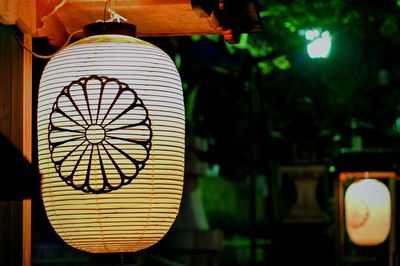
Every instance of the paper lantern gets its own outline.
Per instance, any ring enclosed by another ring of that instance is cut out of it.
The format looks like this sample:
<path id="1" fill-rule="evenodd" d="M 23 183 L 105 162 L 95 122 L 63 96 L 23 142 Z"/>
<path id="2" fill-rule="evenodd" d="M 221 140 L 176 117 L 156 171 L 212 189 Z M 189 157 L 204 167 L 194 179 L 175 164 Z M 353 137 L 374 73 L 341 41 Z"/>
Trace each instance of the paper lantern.
<path id="1" fill-rule="evenodd" d="M 183 95 L 180 78 L 176 68 L 169 56 L 156 46 L 125 34 L 133 32 L 133 25 L 118 23 L 88 25 L 84 30 L 95 34 L 69 45 L 48 62 L 41 77 L 38 104 L 38 148 L 39 166 L 42 176 L 42 195 L 47 215 L 54 229 L 63 240 L 75 248 L 93 253 L 132 252 L 149 247 L 161 239 L 170 228 L 177 215 L 182 194 L 184 167 L 184 142 L 185 128 Z M 114 34 L 103 34 L 103 28 L 111 29 Z"/>
<path id="2" fill-rule="evenodd" d="M 346 228 L 349 236 L 352 242 L 360 246 L 374 246 L 383 243 L 389 235 L 391 223 L 391 204 L 390 193 L 386 185 L 375 179 L 363 179 L 351 184 L 348 188 L 345 194 L 345 210 Z"/>

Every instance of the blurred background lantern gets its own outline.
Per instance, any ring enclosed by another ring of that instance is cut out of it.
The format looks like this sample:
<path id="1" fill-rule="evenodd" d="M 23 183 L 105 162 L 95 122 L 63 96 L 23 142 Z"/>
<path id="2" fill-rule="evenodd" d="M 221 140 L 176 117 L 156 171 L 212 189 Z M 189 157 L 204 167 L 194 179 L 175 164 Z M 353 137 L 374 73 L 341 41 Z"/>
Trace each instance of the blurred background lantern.
<path id="1" fill-rule="evenodd" d="M 345 193 L 345 213 L 346 229 L 349 236 L 353 243 L 362 246 L 371 246 L 378 245 L 384 242 L 389 235 L 391 224 L 391 204 L 390 193 L 386 185 L 376 179 L 361 179 L 351 184 L 347 189 Z"/>
<path id="2" fill-rule="evenodd" d="M 399 156 L 396 150 L 343 149 L 338 157 L 336 168 L 338 175 L 337 182 L 335 186 L 335 196 L 337 200 L 336 216 L 337 222 L 337 265 L 349 265 L 353 263 L 374 263 L 370 265 L 394 265 L 396 244 L 396 215 L 395 211 L 397 184 L 396 162 Z"/>
<path id="3" fill-rule="evenodd" d="M 53 227 L 63 240 L 75 248 L 93 253 L 133 252 L 149 247 L 161 239 L 171 226 L 178 212 L 182 193 L 184 168 L 184 144 L 185 128 L 183 94 L 179 75 L 173 62 L 165 52 L 149 43 L 135 38 L 135 26 L 127 23 L 101 22 L 85 26 L 84 31 L 85 38 L 69 45 L 48 62 L 41 77 L 38 104 L 38 148 L 39 166 L 42 176 L 42 195 L 47 215 Z"/>

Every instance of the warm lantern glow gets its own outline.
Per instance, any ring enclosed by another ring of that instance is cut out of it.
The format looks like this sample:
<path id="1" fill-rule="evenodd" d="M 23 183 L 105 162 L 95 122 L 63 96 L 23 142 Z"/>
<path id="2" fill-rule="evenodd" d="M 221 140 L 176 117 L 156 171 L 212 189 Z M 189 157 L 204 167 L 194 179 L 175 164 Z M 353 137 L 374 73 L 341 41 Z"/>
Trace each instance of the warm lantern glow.
<path id="1" fill-rule="evenodd" d="M 75 42 L 51 59 L 44 70 L 40 85 L 38 105 L 38 137 L 39 165 L 42 176 L 42 195 L 48 217 L 52 225 L 61 238 L 73 247 L 92 253 L 132 252 L 149 247 L 161 239 L 169 229 L 177 215 L 182 194 L 184 165 L 184 105 L 180 77 L 172 60 L 160 49 L 144 41 L 124 35 L 96 35 Z"/>
<path id="2" fill-rule="evenodd" d="M 362 246 L 371 246 L 378 245 L 385 241 L 389 234 L 391 222 L 391 206 L 390 193 L 386 185 L 375 179 L 363 179 L 350 185 L 347 190 L 345 196 L 345 210 L 346 226 L 349 237 L 356 244 Z"/>

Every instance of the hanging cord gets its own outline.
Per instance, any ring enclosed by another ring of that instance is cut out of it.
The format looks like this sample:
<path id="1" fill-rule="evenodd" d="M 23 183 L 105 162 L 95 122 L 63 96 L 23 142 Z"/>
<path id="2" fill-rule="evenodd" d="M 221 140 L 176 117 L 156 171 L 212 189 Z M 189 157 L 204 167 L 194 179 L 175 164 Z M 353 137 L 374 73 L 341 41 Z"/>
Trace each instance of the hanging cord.
<path id="1" fill-rule="evenodd" d="M 121 22 L 121 20 L 123 21 L 127 21 L 127 19 L 120 15 L 115 11 L 115 0 L 105 0 L 103 16 L 103 20 L 97 20 L 97 22 L 115 22 L 113 21 Z M 110 19 L 106 20 L 106 12 L 108 11 L 110 15 Z M 108 6 L 109 4 L 109 8 Z"/>
<path id="2" fill-rule="evenodd" d="M 103 22 L 107 21 L 106 20 L 106 14 L 108 2 L 110 0 L 105 0 L 104 10 L 103 15 Z"/>
<path id="3" fill-rule="evenodd" d="M 105 0 L 103 19 L 103 22 L 108 22 L 115 21 L 120 22 L 121 20 L 126 21 L 128 20 L 115 12 L 115 0 Z M 69 43 L 72 37 L 77 34 L 83 32 L 82 30 L 78 30 L 69 35 L 69 36 L 65 42 L 55 53 L 48 55 L 41 55 L 34 52 L 30 49 L 19 39 L 17 35 L 13 32 L 14 37 L 21 46 L 34 56 L 38 58 L 46 59 L 50 59 L 66 47 Z M 58 9 L 59 9 L 65 4 L 67 0 L 63 0 L 47 15 L 43 17 L 47 17 L 52 15 L 56 13 Z M 107 10 L 110 14 L 110 19 L 106 21 L 106 12 Z M 106 7 L 109 5 L 109 8 Z"/>
<path id="4" fill-rule="evenodd" d="M 59 4 L 55 6 L 53 10 L 46 16 L 44 16 L 41 20 L 45 17 L 47 17 L 51 16 L 56 13 L 58 9 L 59 9 L 65 4 L 67 0 L 62 0 Z"/>
<path id="5" fill-rule="evenodd" d="M 47 59 L 49 59 L 54 56 L 65 48 L 69 43 L 72 37 L 77 34 L 83 32 L 82 30 L 78 30 L 69 35 L 69 36 L 62 46 L 55 52 L 53 54 L 47 55 L 41 55 L 34 52 L 25 45 L 18 37 L 14 31 L 12 33 L 14 37 L 21 46 L 34 56 L 38 58 Z"/>
<path id="6" fill-rule="evenodd" d="M 12 33 L 14 37 L 21 46 L 35 57 L 45 59 L 49 59 L 54 56 L 66 47 L 69 43 L 72 37 L 77 34 L 83 32 L 82 30 L 78 30 L 69 35 L 69 36 L 65 42 L 55 53 L 48 55 L 41 55 L 34 52 L 29 48 L 22 42 L 14 31 Z M 63 0 L 58 4 L 56 5 L 52 11 L 48 14 L 43 17 L 39 20 L 43 22 L 43 19 L 50 16 L 54 15 L 60 8 L 64 6 L 67 0 Z"/>

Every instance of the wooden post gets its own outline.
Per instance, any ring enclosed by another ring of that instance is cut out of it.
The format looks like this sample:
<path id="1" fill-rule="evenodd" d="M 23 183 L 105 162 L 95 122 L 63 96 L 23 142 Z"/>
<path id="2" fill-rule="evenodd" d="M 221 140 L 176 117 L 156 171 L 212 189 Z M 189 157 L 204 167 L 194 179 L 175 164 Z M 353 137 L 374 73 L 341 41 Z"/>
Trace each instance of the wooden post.
<path id="1" fill-rule="evenodd" d="M 23 142 L 22 151 L 24 156 L 30 161 L 32 160 L 32 88 L 32 55 L 26 50 L 24 50 L 23 55 L 23 77 L 22 100 L 23 105 L 22 136 Z M 23 222 L 22 226 L 23 241 L 23 266 L 31 266 L 31 214 L 32 213 L 31 208 L 32 204 L 30 199 L 23 199 Z M 24 44 L 27 48 L 32 49 L 32 38 L 26 34 L 24 34 Z"/>
<path id="2" fill-rule="evenodd" d="M 390 193 L 391 191 L 391 231 L 389 237 L 389 249 L 388 254 L 389 258 L 388 259 L 388 266 L 393 266 L 397 265 L 395 259 L 397 248 L 396 242 L 397 236 L 397 221 L 396 216 L 397 218 L 396 211 L 397 213 L 396 198 L 397 198 L 396 191 L 397 175 L 396 178 L 393 178 L 389 179 L 389 184 L 388 182 Z"/>
<path id="3" fill-rule="evenodd" d="M 19 30 L 14 26 L 8 26 L 0 24 L 0 131 L 13 145 L 17 147 L 29 161 L 31 158 L 31 132 L 32 128 L 31 123 L 32 119 L 31 84 L 31 55 L 24 51 L 22 47 L 14 38 L 13 33 L 18 35 L 29 47 L 32 38 L 19 34 Z M 10 200 L 0 200 L 0 265 L 19 266 L 31 266 L 31 261 L 30 253 L 31 251 L 31 228 L 30 199 L 17 198 Z M 0 175 L 0 180 L 4 182 L 11 177 L 5 168 Z M 8 157 L 7 151 L 2 151 L 1 158 L 4 159 Z M 4 189 L 11 190 L 16 188 L 6 187 Z"/>

